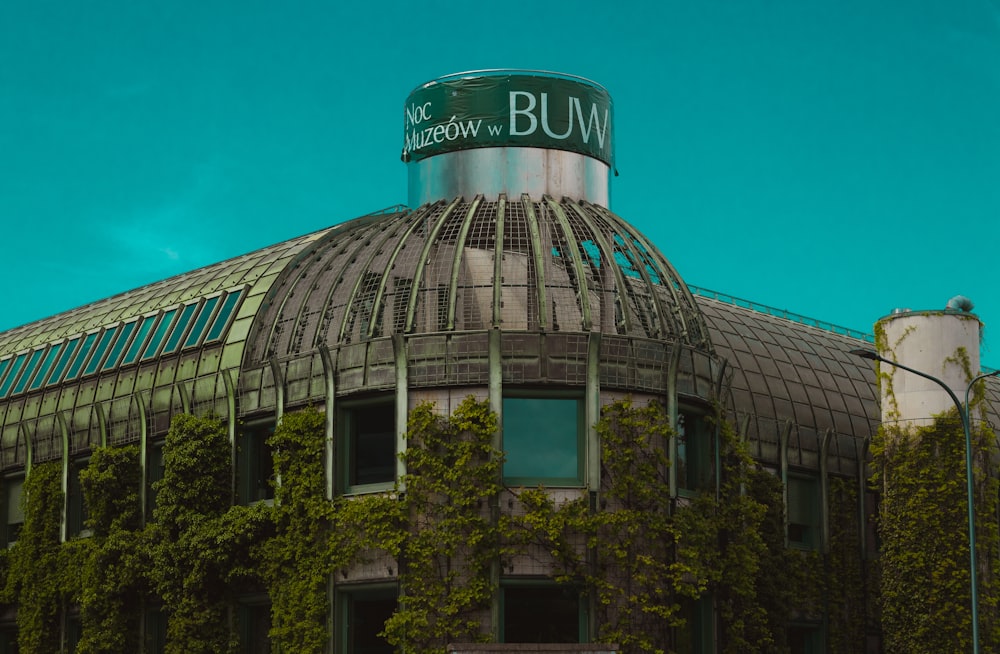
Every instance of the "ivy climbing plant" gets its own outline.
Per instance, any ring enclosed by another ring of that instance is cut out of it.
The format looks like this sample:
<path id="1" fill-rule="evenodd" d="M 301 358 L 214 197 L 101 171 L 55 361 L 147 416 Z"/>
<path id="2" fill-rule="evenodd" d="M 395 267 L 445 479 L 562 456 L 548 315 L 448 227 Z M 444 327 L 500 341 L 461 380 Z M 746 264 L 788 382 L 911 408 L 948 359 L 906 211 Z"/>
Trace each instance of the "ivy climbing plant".
<path id="1" fill-rule="evenodd" d="M 399 554 L 406 563 L 400 574 L 404 595 L 400 606 L 388 621 L 385 628 L 386 639 L 401 650 L 437 654 L 443 653 L 450 642 L 487 642 L 491 636 L 483 630 L 481 615 L 488 608 L 496 588 L 490 577 L 491 566 L 499 557 L 497 525 L 490 515 L 491 502 L 501 491 L 499 479 L 502 456 L 491 444 L 498 423 L 486 404 L 469 397 L 448 416 L 438 415 L 429 403 L 420 404 L 410 413 L 407 435 L 408 446 L 404 457 L 408 472 L 405 477 L 406 535 Z"/>

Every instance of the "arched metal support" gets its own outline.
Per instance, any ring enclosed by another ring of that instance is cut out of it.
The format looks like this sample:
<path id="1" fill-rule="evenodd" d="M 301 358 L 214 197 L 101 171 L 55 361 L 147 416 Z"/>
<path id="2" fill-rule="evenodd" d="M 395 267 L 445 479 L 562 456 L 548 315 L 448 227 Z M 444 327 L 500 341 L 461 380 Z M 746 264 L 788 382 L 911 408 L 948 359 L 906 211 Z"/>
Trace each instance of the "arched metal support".
<path id="1" fill-rule="evenodd" d="M 582 330 L 590 332 L 592 325 L 592 319 L 589 298 L 589 287 L 578 243 L 573 233 L 572 228 L 561 206 L 546 194 L 544 199 L 555 216 L 570 251 L 566 255 L 570 257 L 574 273 L 577 279 L 576 286 L 578 290 L 579 305 L 582 319 Z"/>
<path id="2" fill-rule="evenodd" d="M 68 529 L 68 519 L 69 497 L 68 489 L 69 481 L 69 455 L 70 445 L 69 430 L 62 411 L 57 411 L 56 416 L 60 431 L 62 447 L 62 463 L 61 486 L 63 494 L 63 509 L 60 524 L 60 542 L 66 542 Z"/>
<path id="3" fill-rule="evenodd" d="M 405 437 L 408 418 L 408 373 L 406 340 L 402 334 L 393 334 L 392 339 L 395 362 L 396 380 L 395 406 L 396 444 L 397 459 L 396 464 L 396 476 L 399 492 L 405 492 L 404 477 L 406 473 L 405 463 L 400 455 L 406 451 L 406 441 Z"/>
<path id="4" fill-rule="evenodd" d="M 502 270 L 503 256 L 506 201 L 506 196 L 501 194 L 498 199 L 495 229 L 493 287 L 492 319 L 491 323 L 493 328 L 497 329 L 501 326 L 502 316 L 501 308 L 502 300 Z M 491 361 L 491 375 L 493 370 Z"/>
<path id="5" fill-rule="evenodd" d="M 471 225 L 474 216 L 483 199 L 483 195 L 477 195 L 469 207 L 463 220 L 455 246 L 455 253 L 453 257 L 452 268 L 450 276 L 446 327 L 448 331 L 453 331 L 455 327 L 455 320 L 457 300 L 457 288 L 463 260 L 465 244 Z"/>
<path id="6" fill-rule="evenodd" d="M 601 444 L 596 425 L 600 419 L 601 404 L 600 369 L 601 332 L 591 331 L 588 335 L 588 351 L 586 385 L 585 409 L 587 436 L 586 458 L 587 464 L 587 484 L 591 493 L 599 493 L 601 486 Z"/>
<path id="7" fill-rule="evenodd" d="M 678 494 L 677 464 L 678 446 L 677 438 L 679 419 L 679 403 L 677 391 L 677 384 L 682 346 L 674 341 L 671 345 L 667 370 L 666 389 L 667 387 L 666 406 L 671 429 L 668 445 L 668 454 L 671 464 L 668 472 L 669 490 L 672 498 L 676 498 Z"/>
<path id="8" fill-rule="evenodd" d="M 455 209 L 461 198 L 457 198 L 441 213 L 430 232 L 427 236 L 416 267 L 409 297 L 405 321 L 404 332 L 409 333 L 413 331 L 413 323 L 415 318 L 416 308 L 425 269 L 430 256 L 430 252 L 443 226 Z M 400 239 L 400 246 L 406 239 Z"/>
<path id="9" fill-rule="evenodd" d="M 535 284 L 537 297 L 539 329 L 543 332 L 548 331 L 548 312 L 545 282 L 545 254 L 542 250 L 541 237 L 537 218 L 535 214 L 534 205 L 527 193 L 521 196 L 521 202 L 525 210 L 525 214 L 529 230 L 535 273 Z"/>
<path id="10" fill-rule="evenodd" d="M 829 506 L 829 463 L 828 459 L 830 444 L 834 433 L 832 428 L 828 428 L 824 433 L 821 440 L 819 456 L 820 492 L 820 508 L 822 552 L 828 554 L 830 547 Z"/>
<path id="11" fill-rule="evenodd" d="M 786 420 L 779 434 L 779 450 L 780 472 L 782 484 L 782 500 L 784 508 L 784 543 L 787 548 L 789 544 L 788 535 L 788 469 L 788 444 L 790 439 L 790 435 L 793 425 L 791 420 Z"/>
<path id="12" fill-rule="evenodd" d="M 335 430 L 336 408 L 336 358 L 326 346 L 319 346 L 319 352 L 324 371 L 325 391 L 325 430 L 324 463 L 326 496 L 329 501 L 334 498 L 335 486 Z M 336 354 L 339 355 L 339 348 Z"/>
<path id="13" fill-rule="evenodd" d="M 284 413 L 285 397 L 285 389 L 284 378 L 282 374 L 280 364 L 276 357 L 271 356 L 268 362 L 271 370 L 275 388 L 276 408 L 276 424 L 280 424 L 282 418 Z"/>
<path id="14" fill-rule="evenodd" d="M 230 468 L 231 472 L 231 498 L 235 505 L 238 496 L 237 487 L 238 448 L 236 436 L 237 426 L 236 403 L 236 382 L 233 378 L 234 371 L 228 369 L 220 371 L 226 392 L 227 404 L 227 434 L 229 439 L 231 462 Z"/>
<path id="15" fill-rule="evenodd" d="M 146 406 L 143 399 L 144 391 L 140 390 L 133 393 L 133 397 L 138 407 L 140 418 L 139 456 L 140 478 L 139 490 L 140 512 L 140 516 L 142 524 L 146 524 L 146 519 L 148 472 L 149 440 Z"/>

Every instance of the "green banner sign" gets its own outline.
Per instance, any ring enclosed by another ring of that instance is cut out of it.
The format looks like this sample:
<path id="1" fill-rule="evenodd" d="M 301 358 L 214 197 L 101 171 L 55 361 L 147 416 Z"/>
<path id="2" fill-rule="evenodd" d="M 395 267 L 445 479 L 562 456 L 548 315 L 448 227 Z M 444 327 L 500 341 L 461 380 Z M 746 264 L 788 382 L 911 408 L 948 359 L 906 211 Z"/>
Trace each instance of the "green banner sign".
<path id="1" fill-rule="evenodd" d="M 475 148 L 505 146 L 552 148 L 582 153 L 612 165 L 612 101 L 604 88 L 580 80 L 523 73 L 519 74 L 492 74 L 434 81 L 413 91 L 407 100 L 404 109 L 404 161 L 415 161 L 446 152 Z"/>

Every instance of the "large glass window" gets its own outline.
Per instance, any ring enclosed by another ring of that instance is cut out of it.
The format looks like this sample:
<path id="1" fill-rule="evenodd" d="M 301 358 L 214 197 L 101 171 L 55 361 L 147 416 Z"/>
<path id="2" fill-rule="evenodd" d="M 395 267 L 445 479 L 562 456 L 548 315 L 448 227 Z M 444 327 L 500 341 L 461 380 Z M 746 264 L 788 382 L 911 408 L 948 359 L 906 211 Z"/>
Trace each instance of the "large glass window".
<path id="1" fill-rule="evenodd" d="M 274 433 L 275 425 L 274 421 L 265 421 L 244 426 L 241 430 L 239 439 L 238 478 L 240 497 L 242 504 L 249 504 L 274 498 L 274 488 L 273 483 L 274 473 L 273 450 L 267 443 L 268 438 Z"/>
<path id="2" fill-rule="evenodd" d="M 582 481 L 584 461 L 583 450 L 584 435 L 583 400 L 577 397 L 545 397 L 516 395 L 504 397 L 502 408 L 503 430 L 503 448 L 505 452 L 504 479 L 507 484 L 535 484 L 539 483 L 573 485 L 579 485 Z"/>
<path id="3" fill-rule="evenodd" d="M 141 360 L 146 361 L 156 356 L 165 337 L 174 321 L 178 309 L 170 309 L 164 313 L 143 352 Z"/>
<path id="4" fill-rule="evenodd" d="M 215 296 L 207 299 L 202 306 L 191 330 L 184 344 L 185 348 L 194 346 L 200 343 L 202 334 L 209 320 L 214 315 L 214 310 L 219 301 L 219 296 Z"/>
<path id="5" fill-rule="evenodd" d="M 36 390 L 43 384 L 51 367 L 62 348 L 62 343 L 57 343 L 50 348 L 38 372 L 29 386 L 29 390 Z"/>
<path id="6" fill-rule="evenodd" d="M 338 617 L 341 642 L 339 650 L 345 654 L 394 654 L 395 650 L 380 634 L 384 629 L 386 621 L 391 617 L 397 606 L 397 595 L 394 588 L 378 589 L 341 590 L 338 595 Z"/>
<path id="7" fill-rule="evenodd" d="M 5 397 L 9 391 L 15 380 L 20 372 L 26 358 L 28 354 L 24 353 L 17 356 L 10 367 L 10 371 L 0 384 L 0 398 Z"/>
<path id="8" fill-rule="evenodd" d="M 93 332 L 85 336 L 79 352 L 73 360 L 66 375 L 65 381 L 70 381 L 76 378 L 79 374 L 83 365 L 87 359 L 94 345 L 98 336 L 98 332 Z"/>
<path id="9" fill-rule="evenodd" d="M 103 371 L 109 370 L 115 368 L 118 364 L 131 337 L 137 325 L 137 321 L 132 321 L 123 325 L 119 334 L 111 348 L 102 368 Z"/>
<path id="10" fill-rule="evenodd" d="M 35 371 L 35 369 L 44 352 L 44 348 L 33 351 L 25 367 L 24 372 L 13 388 L 12 393 L 16 394 L 22 392 L 31 378 Z"/>
<path id="11" fill-rule="evenodd" d="M 787 482 L 787 500 L 788 540 L 790 545 L 812 549 L 819 547 L 820 543 L 820 531 L 821 517 L 820 496 L 818 480 L 814 477 L 802 475 L 789 475 Z"/>
<path id="12" fill-rule="evenodd" d="M 94 353 L 91 357 L 84 370 L 83 375 L 89 375 L 96 372 L 105 355 L 107 349 L 118 330 L 118 325 L 105 330 L 101 336 L 96 346 Z"/>
<path id="13" fill-rule="evenodd" d="M 18 541 L 20 531 L 24 523 L 23 495 L 24 475 L 17 475 L 4 478 L 2 483 L 3 497 L 2 507 L 4 511 L 3 521 L 5 545 L 9 547 Z"/>
<path id="14" fill-rule="evenodd" d="M 578 589 L 568 586 L 530 584 L 505 586 L 502 590 L 502 609 L 501 640 L 505 643 L 577 643 L 586 642 L 586 623 L 583 603 Z"/>
<path id="15" fill-rule="evenodd" d="M 158 316 L 159 315 L 150 315 L 142 319 L 137 332 L 122 361 L 122 365 L 128 365 L 134 363 L 137 359 Z"/>
<path id="16" fill-rule="evenodd" d="M 392 399 L 345 404 L 338 411 L 338 435 L 342 460 L 341 473 L 343 477 L 342 490 L 346 492 L 360 492 L 384 488 L 394 483 L 397 459 L 396 446 L 395 412 L 394 403 Z"/>
<path id="17" fill-rule="evenodd" d="M 676 443 L 676 452 L 677 488 L 684 490 L 698 490 L 708 488 L 712 481 L 713 455 L 713 431 L 704 416 L 694 412 L 681 411 L 678 417 Z"/>

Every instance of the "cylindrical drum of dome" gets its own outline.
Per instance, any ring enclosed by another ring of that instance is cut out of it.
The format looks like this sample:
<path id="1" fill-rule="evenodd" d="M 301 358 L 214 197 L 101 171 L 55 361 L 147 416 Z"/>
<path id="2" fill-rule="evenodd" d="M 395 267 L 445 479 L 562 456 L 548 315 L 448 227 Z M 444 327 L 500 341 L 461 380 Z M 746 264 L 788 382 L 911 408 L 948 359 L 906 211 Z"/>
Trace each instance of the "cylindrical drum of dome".
<path id="1" fill-rule="evenodd" d="M 964 399 L 965 390 L 972 377 L 979 374 L 980 358 L 979 345 L 982 325 L 976 314 L 948 309 L 941 311 L 904 311 L 881 318 L 876 325 L 878 352 L 881 356 L 940 379 L 959 399 Z M 882 413 L 883 423 L 896 423 L 902 426 L 925 426 L 931 424 L 934 416 L 954 409 L 954 402 L 946 391 L 935 382 L 887 364 L 882 364 L 879 369 L 884 377 L 880 378 Z"/>
<path id="2" fill-rule="evenodd" d="M 404 106 L 404 138 L 402 158 L 408 165 L 408 203 L 413 207 L 443 199 L 481 195 L 493 200 L 501 194 L 516 198 L 525 193 L 537 199 L 546 194 L 609 206 L 609 175 L 613 166 L 613 106 L 609 93 L 599 85 L 583 78 L 547 72 L 499 70 L 453 74 L 421 85 L 411 92 Z"/>

